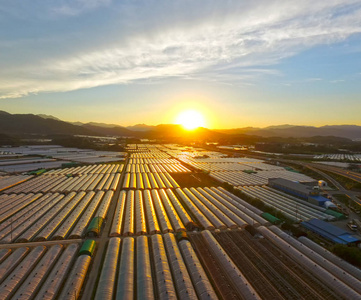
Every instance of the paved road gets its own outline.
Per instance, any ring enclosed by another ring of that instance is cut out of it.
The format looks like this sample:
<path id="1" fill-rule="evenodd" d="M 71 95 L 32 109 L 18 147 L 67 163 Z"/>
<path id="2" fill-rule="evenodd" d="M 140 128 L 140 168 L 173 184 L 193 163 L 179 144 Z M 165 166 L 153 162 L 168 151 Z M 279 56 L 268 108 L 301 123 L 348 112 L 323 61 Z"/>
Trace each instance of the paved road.
<path id="1" fill-rule="evenodd" d="M 314 163 L 310 163 L 306 165 L 309 165 L 318 169 L 338 174 L 355 181 L 361 183 L 361 174 L 336 167 L 330 166 Z"/>
<path id="2" fill-rule="evenodd" d="M 306 166 L 310 169 L 318 173 L 331 182 L 338 188 L 339 192 L 346 195 L 352 200 L 360 205 L 361 205 L 361 200 L 355 196 L 355 193 L 345 189 L 340 183 L 333 178 L 327 174 L 317 169 L 310 166 Z"/>
<path id="3" fill-rule="evenodd" d="M 330 181 L 338 188 L 340 192 L 348 196 L 353 201 L 361 206 L 361 200 L 357 197 L 355 196 L 359 194 L 360 193 L 355 193 L 351 191 L 346 189 L 337 181 L 327 174 L 319 170 L 319 165 L 317 164 L 305 164 L 306 167 L 320 174 L 326 178 Z M 327 171 L 330 171 L 328 170 L 330 169 L 326 168 Z"/>

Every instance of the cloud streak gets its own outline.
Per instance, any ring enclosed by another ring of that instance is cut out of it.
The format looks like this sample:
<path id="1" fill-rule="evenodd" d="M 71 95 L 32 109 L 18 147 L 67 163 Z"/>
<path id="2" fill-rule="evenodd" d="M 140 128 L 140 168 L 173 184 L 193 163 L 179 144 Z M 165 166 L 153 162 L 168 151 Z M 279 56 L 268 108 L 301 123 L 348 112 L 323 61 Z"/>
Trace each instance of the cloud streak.
<path id="1" fill-rule="evenodd" d="M 72 16 L 76 16 L 81 14 L 98 8 L 104 6 L 108 6 L 111 2 L 111 0 L 75 0 L 71 1 L 66 1 L 62 4 L 59 6 L 55 7 L 50 10 L 57 15 Z"/>
<path id="2" fill-rule="evenodd" d="M 68 3 L 52 8 L 60 14 L 75 15 L 87 10 L 95 10 L 100 6 L 106 5 L 115 11 L 113 18 L 117 16 L 123 21 L 112 21 L 115 27 L 121 25 L 121 39 L 113 32 L 98 32 L 96 36 L 85 30 L 83 33 L 94 39 L 95 44 L 86 49 L 75 42 L 74 47 L 64 54 L 43 50 L 45 54 L 43 59 L 37 57 L 25 65 L 0 69 L 0 99 L 22 97 L 30 94 L 44 92 L 62 92 L 115 84 L 127 84 L 144 80 L 183 77 L 211 80 L 219 80 L 231 84 L 237 81 L 244 84 L 250 84 L 259 76 L 278 76 L 279 72 L 275 68 L 280 61 L 318 45 L 329 45 L 340 42 L 361 31 L 361 8 L 358 1 L 328 1 L 301 1 L 296 5 L 290 1 L 253 1 L 242 5 L 237 1 L 231 1 L 223 7 L 216 1 L 204 1 L 213 9 L 209 11 L 193 1 L 173 2 L 177 4 L 148 1 L 139 6 L 128 2 L 126 6 L 116 6 L 112 8 L 109 1 L 89 1 L 77 0 L 73 6 Z"/>

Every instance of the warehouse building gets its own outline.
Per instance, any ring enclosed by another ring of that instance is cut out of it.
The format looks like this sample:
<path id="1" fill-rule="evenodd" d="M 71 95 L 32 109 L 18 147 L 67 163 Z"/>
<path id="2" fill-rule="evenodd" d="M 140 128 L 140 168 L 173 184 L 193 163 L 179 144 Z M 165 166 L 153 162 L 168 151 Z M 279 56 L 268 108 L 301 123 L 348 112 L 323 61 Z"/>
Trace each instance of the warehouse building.
<path id="1" fill-rule="evenodd" d="M 310 195 L 318 195 L 318 191 L 317 189 L 313 189 L 313 187 L 296 182 L 288 180 L 281 178 L 270 178 L 268 181 L 268 186 L 269 186 L 276 189 L 281 190 L 304 199 L 307 200 Z"/>
<path id="2" fill-rule="evenodd" d="M 326 239 L 339 244 L 357 244 L 361 241 L 354 236 L 353 236 L 348 232 L 340 228 L 318 219 L 312 219 L 301 223 L 302 226 L 311 231 Z"/>
<path id="3" fill-rule="evenodd" d="M 281 178 L 270 178 L 268 181 L 268 186 L 285 192 L 303 199 L 310 203 L 314 205 L 320 206 L 324 206 L 326 202 L 331 202 L 326 198 L 319 195 L 319 190 L 318 183 L 307 185 L 292 181 Z"/>

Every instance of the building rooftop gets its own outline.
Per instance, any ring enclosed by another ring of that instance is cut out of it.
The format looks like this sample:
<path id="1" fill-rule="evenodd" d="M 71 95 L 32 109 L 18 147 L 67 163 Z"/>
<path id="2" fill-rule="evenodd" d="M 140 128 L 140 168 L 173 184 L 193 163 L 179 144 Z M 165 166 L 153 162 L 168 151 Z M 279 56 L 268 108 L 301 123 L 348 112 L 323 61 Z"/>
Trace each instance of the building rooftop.
<path id="1" fill-rule="evenodd" d="M 317 219 L 312 219 L 308 221 L 306 221 L 301 223 L 301 225 L 310 230 L 329 240 L 333 241 L 335 243 L 346 244 L 359 242 L 360 240 L 354 236 L 352 236 L 349 232 L 321 220 Z"/>
<path id="2" fill-rule="evenodd" d="M 308 194 L 312 191 L 312 187 L 301 184 L 297 182 L 296 182 L 281 178 L 270 178 L 269 180 L 269 184 L 271 182 L 288 188 L 294 190 L 307 194 Z"/>
<path id="3" fill-rule="evenodd" d="M 315 200 L 321 204 L 319 205 L 323 205 L 326 201 L 328 201 L 330 200 L 322 196 L 316 195 L 312 195 L 310 196 L 309 197 Z"/>

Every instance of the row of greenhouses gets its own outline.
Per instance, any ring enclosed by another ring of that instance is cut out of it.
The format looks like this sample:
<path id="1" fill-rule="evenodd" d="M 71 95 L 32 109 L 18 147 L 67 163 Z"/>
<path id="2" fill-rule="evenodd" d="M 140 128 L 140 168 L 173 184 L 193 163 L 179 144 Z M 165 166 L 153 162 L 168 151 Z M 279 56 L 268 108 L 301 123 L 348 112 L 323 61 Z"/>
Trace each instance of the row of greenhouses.
<path id="1" fill-rule="evenodd" d="M 129 163 L 126 168 L 124 172 L 139 173 L 147 173 L 151 172 L 156 173 L 162 173 L 166 172 L 175 173 L 190 172 L 190 170 L 179 163 L 177 164 L 161 164 L 163 163 L 155 164 L 156 163 L 148 164 L 133 164 Z"/>
<path id="2" fill-rule="evenodd" d="M 45 175 L 66 175 L 70 174 L 74 175 L 95 174 L 110 174 L 121 173 L 124 165 L 120 164 L 100 164 L 96 165 L 90 165 L 75 167 L 51 170 L 45 173 Z"/>
<path id="3" fill-rule="evenodd" d="M 119 196 L 111 229 L 110 236 L 127 236 L 186 231 L 198 227 L 212 230 L 217 229 L 235 228 L 244 227 L 248 224 L 256 226 L 260 224 L 268 224 L 268 222 L 260 216 L 263 213 L 259 211 L 253 211 L 244 205 L 244 201 L 236 197 L 231 197 L 224 192 L 221 188 L 182 188 L 184 189 L 177 188 L 174 193 L 172 189 L 148 190 L 139 190 L 121 191 Z"/>
<path id="4" fill-rule="evenodd" d="M 113 237 L 108 240 L 100 268 L 91 268 L 92 255 L 98 255 L 95 250 L 96 243 L 92 240 L 85 240 L 80 249 L 80 243 L 69 243 L 0 249 L 0 299 L 86 299 L 220 299 L 269 299 L 277 294 L 280 300 L 292 295 L 317 299 L 360 299 L 361 289 L 361 271 L 331 254 L 324 255 L 317 245 L 302 238 L 298 241 L 274 226 L 266 227 L 260 226 L 255 231 L 264 238 L 254 238 L 245 230 L 236 230 L 213 233 L 207 230 L 200 233 L 182 234 L 169 233 L 125 238 Z M 84 289 L 90 276 L 98 278 L 88 291 Z M 273 285 L 273 290 L 276 294 L 267 294 L 266 283 Z"/>
<path id="5" fill-rule="evenodd" d="M 264 186 L 265 187 L 257 186 L 250 186 L 248 187 L 239 187 L 240 190 L 251 197 L 259 199 L 264 202 L 268 206 L 272 207 L 282 212 L 289 218 L 297 222 L 316 218 L 319 219 L 329 221 L 335 220 L 336 218 L 324 212 L 326 209 L 319 208 L 303 200 L 299 199 L 296 202 L 296 198 L 279 192 L 271 188 Z"/>
<path id="6" fill-rule="evenodd" d="M 204 159 L 184 158 L 180 160 L 189 165 L 191 165 L 196 168 L 209 171 L 210 170 L 225 171 L 230 170 L 228 171 L 235 170 L 248 170 L 271 171 L 283 171 L 284 168 L 277 166 L 267 164 L 260 162 L 262 161 L 256 162 L 250 162 L 246 161 L 244 162 L 240 162 L 233 161 L 227 158 L 213 159 Z"/>
<path id="7" fill-rule="evenodd" d="M 57 244 L 50 246 L 44 246 L 12 248 L 5 248 L 0 250 L 0 299 L 16 299 L 20 300 L 35 299 L 77 299 L 86 276 L 91 259 L 90 255 L 79 255 L 79 243 L 73 243 L 69 244 Z"/>
<path id="8" fill-rule="evenodd" d="M 294 172 L 283 169 L 283 170 L 263 171 L 258 171 L 255 175 L 258 177 L 263 178 L 268 181 L 269 178 L 281 178 L 286 179 L 291 181 L 304 182 L 313 182 L 316 180 L 304 174 L 296 172 Z"/>
<path id="9" fill-rule="evenodd" d="M 318 155 L 314 156 L 314 159 L 322 159 L 331 160 L 344 161 L 348 161 L 361 162 L 361 154 L 321 154 L 323 155 Z"/>
<path id="10" fill-rule="evenodd" d="M 202 170 L 211 172 L 212 171 L 224 171 L 222 172 L 231 171 L 237 171 L 250 170 L 251 168 L 250 166 L 242 164 L 234 163 L 223 162 L 221 163 L 214 163 L 194 162 L 189 162 L 190 165 L 195 168 Z"/>
<path id="11" fill-rule="evenodd" d="M 291 172 L 286 170 L 282 167 L 275 165 L 265 163 L 263 160 L 245 157 L 236 157 L 238 158 L 224 156 L 224 154 L 215 152 L 199 151 L 184 152 L 182 149 L 176 151 L 177 147 L 172 146 L 173 150 L 163 150 L 186 164 L 198 169 L 209 172 L 213 178 L 222 182 L 227 182 L 235 186 L 252 185 L 262 185 L 267 184 L 269 178 L 282 178 L 294 181 L 305 182 L 309 182 L 314 181 L 314 179 L 301 173 Z"/>
<path id="12" fill-rule="evenodd" d="M 1 222 L 0 227 L 0 243 L 23 242 L 34 241 L 57 240 L 71 238 L 80 238 L 85 235 L 86 227 L 94 216 L 106 217 L 114 192 L 110 191 L 106 192 L 102 191 L 96 192 L 91 191 L 78 193 L 72 192 L 67 195 L 56 193 L 19 195 L 9 195 L 7 198 L 2 195 L 2 203 L 0 218 Z"/>
<path id="13" fill-rule="evenodd" d="M 130 164 L 169 164 L 179 164 L 181 163 L 177 160 L 173 158 L 163 158 L 159 159 L 153 158 L 130 158 L 129 161 Z"/>
<path id="14" fill-rule="evenodd" d="M 49 176 L 41 175 L 23 183 L 19 184 L 4 191 L 5 194 L 34 193 L 43 192 L 41 193 L 53 192 L 64 193 L 86 191 L 104 191 L 111 190 L 115 191 L 119 183 L 121 177 L 121 173 L 112 173 L 106 174 L 100 173 L 102 174 L 88 174 L 76 176 L 71 176 L 59 175 Z"/>
<path id="15" fill-rule="evenodd" d="M 311 249 L 303 243 L 295 239 L 275 226 L 270 226 L 269 228 L 262 226 L 258 228 L 258 229 L 262 235 L 273 243 L 287 256 L 302 266 L 306 270 L 310 272 L 329 289 L 337 293 L 341 299 L 361 299 L 361 283 L 359 279 L 361 275 L 360 271 L 353 271 L 353 275 L 348 271 L 351 269 L 355 270 L 345 262 L 341 264 L 336 263 L 331 261 L 327 258 Z"/>
<path id="16" fill-rule="evenodd" d="M 237 230 L 216 232 L 204 231 L 200 234 L 189 234 L 189 238 L 196 252 L 209 272 L 215 286 L 224 287 L 217 290 L 224 299 L 360 299 L 360 272 L 348 271 L 354 268 L 348 264 L 337 264 L 323 257 L 287 234 L 275 226 L 265 227 L 260 225 L 252 234 L 247 230 Z M 231 282 L 228 278 L 232 278 Z"/>
<path id="17" fill-rule="evenodd" d="M 234 186 L 245 186 L 260 185 L 264 185 L 268 183 L 268 181 L 263 178 L 258 177 L 254 174 L 250 174 L 240 171 L 242 172 L 236 171 L 229 171 L 227 172 L 212 172 L 211 171 L 210 176 L 220 182 L 226 182 Z"/>
<path id="18" fill-rule="evenodd" d="M 304 182 L 310 182 L 315 181 L 314 179 L 301 173 L 297 173 L 285 170 L 281 171 L 249 171 L 251 172 L 243 171 L 225 171 L 227 172 L 212 171 L 210 174 L 211 177 L 221 182 L 226 182 L 232 185 L 237 186 L 247 186 L 264 185 L 268 184 L 268 178 L 281 178 L 293 181 Z"/>
<path id="19" fill-rule="evenodd" d="M 131 151 L 130 158 L 135 159 L 167 159 L 171 158 L 171 156 L 161 151 L 156 151 L 144 152 L 144 150 L 136 150 L 132 152 Z"/>
<path id="20" fill-rule="evenodd" d="M 122 239 L 115 237 L 110 239 L 106 253 L 98 284 L 95 290 L 95 299 L 104 300 L 119 299 L 185 299 L 218 299 L 218 298 L 197 256 L 188 240 L 182 240 L 178 245 L 174 234 L 168 233 L 162 236 L 157 234 L 150 237 L 140 236 L 135 238 L 129 237 Z"/>
<path id="21" fill-rule="evenodd" d="M 127 154 L 123 152 L 103 151 L 99 151 L 88 149 L 84 149 L 63 147 L 58 145 L 25 145 L 27 146 L 11 147 L 3 147 L 1 151 L 7 151 L 15 154 L 18 156 L 42 156 L 46 158 L 54 158 L 58 160 L 76 161 L 88 163 L 100 163 L 108 161 L 113 161 L 120 160 Z"/>
<path id="22" fill-rule="evenodd" d="M 18 184 L 26 181 L 32 178 L 34 176 L 24 175 L 17 175 L 11 176 L 13 175 L 10 175 L 6 176 L 0 176 L 0 191 L 10 188 Z"/>
<path id="23" fill-rule="evenodd" d="M 7 159 L 1 160 L 0 158 L 0 167 L 5 166 L 12 166 L 26 164 L 40 163 L 51 162 L 55 161 L 55 159 L 47 158 L 34 157 L 32 158 L 23 158 Z"/>
<path id="24" fill-rule="evenodd" d="M 241 158 L 224 158 L 224 154 L 176 145 L 133 144 L 127 146 L 130 153 L 128 163 L 122 171 L 123 164 L 92 165 L 55 170 L 37 176 L 27 181 L 6 189 L 0 195 L 0 299 L 146 299 L 356 299 L 361 299 L 361 273 L 327 253 L 323 257 L 320 250 L 309 241 L 296 240 L 270 224 L 271 220 L 260 210 L 221 187 L 197 187 L 197 180 L 192 188 L 182 188 L 175 180 L 186 178 L 190 174 L 171 174 L 190 171 L 180 161 L 193 165 L 204 165 L 211 175 L 234 175 L 229 182 L 237 187 L 240 180 L 253 179 L 253 183 L 239 189 L 284 212 L 289 217 L 298 220 L 306 218 L 333 219 L 323 209 L 265 186 L 256 186 L 265 184 L 270 176 L 293 173 L 255 159 Z M 225 178 L 217 178 L 223 183 Z"/>
<path id="25" fill-rule="evenodd" d="M 178 183 L 174 179 L 169 173 L 166 172 L 162 173 L 125 173 L 123 182 L 122 187 L 125 189 L 149 189 L 154 188 L 152 189 L 159 188 L 175 188 L 179 187 Z"/>
<path id="26" fill-rule="evenodd" d="M 206 230 L 201 233 L 192 233 L 188 239 L 186 235 L 176 239 L 172 233 L 148 237 L 144 236 L 133 238 L 128 237 L 123 239 L 111 238 L 108 247 L 98 284 L 95 288 L 95 299 L 216 299 L 220 296 L 224 299 L 270 299 L 275 294 L 268 294 L 264 286 L 266 279 L 271 284 L 279 299 L 287 299 L 287 296 L 313 297 L 315 299 L 324 299 L 323 296 L 328 299 L 360 299 L 360 283 L 358 279 L 360 272 L 352 273 L 347 271 L 351 266 L 335 264 L 315 253 L 305 245 L 298 242 L 274 226 L 268 229 L 262 225 L 257 232 L 263 235 L 265 239 L 254 239 L 245 230 L 225 231 L 216 234 Z M 233 232 L 233 238 L 224 243 L 222 237 Z M 243 243 L 234 238 L 238 233 L 246 238 Z M 244 268 L 251 263 L 253 270 L 247 273 Z M 292 265 L 282 264 L 286 260 L 292 260 Z M 227 291 L 235 292 L 226 297 Z M 289 273 L 282 277 L 284 269 Z M 195 241 L 203 240 L 201 244 Z M 242 249 L 249 249 L 242 253 Z M 224 277 L 219 280 L 218 276 Z M 241 252 L 244 258 L 240 257 Z M 248 240 L 253 243 L 248 244 Z"/>

